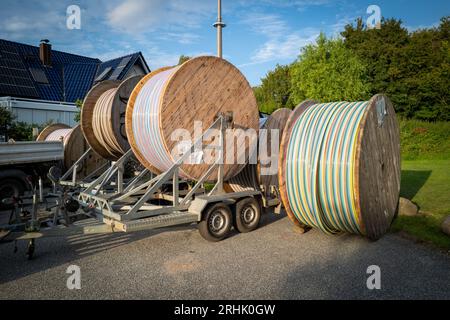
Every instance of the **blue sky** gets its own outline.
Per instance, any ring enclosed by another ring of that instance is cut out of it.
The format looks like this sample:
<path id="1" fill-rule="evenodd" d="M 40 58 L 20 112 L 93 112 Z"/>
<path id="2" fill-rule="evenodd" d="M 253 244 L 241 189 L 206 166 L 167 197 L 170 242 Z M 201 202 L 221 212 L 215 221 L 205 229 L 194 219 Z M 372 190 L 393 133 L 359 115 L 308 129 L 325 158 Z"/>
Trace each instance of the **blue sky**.
<path id="1" fill-rule="evenodd" d="M 34 1 L 2 0 L 0 15 L 0 38 L 37 45 L 42 38 L 50 39 L 54 49 L 98 58 L 105 60 L 141 50 L 152 69 L 175 64 L 181 54 L 192 56 L 216 53 L 215 30 L 212 26 L 217 14 L 217 0 L 126 0 L 72 1 L 58 0 Z M 302 46 L 313 42 L 321 31 L 330 36 L 338 36 L 345 24 L 352 22 L 358 17 L 368 18 L 367 7 L 372 4 L 379 5 L 383 17 L 400 18 L 409 30 L 438 25 L 441 17 L 450 14 L 450 0 L 393 0 L 389 1 L 333 0 L 223 0 L 223 19 L 227 26 L 224 30 L 224 57 L 240 68 L 252 85 L 258 85 L 262 77 L 277 64 L 286 64 L 296 59 Z M 66 26 L 66 10 L 69 5 L 78 5 L 81 9 L 81 30 L 68 30 Z"/>

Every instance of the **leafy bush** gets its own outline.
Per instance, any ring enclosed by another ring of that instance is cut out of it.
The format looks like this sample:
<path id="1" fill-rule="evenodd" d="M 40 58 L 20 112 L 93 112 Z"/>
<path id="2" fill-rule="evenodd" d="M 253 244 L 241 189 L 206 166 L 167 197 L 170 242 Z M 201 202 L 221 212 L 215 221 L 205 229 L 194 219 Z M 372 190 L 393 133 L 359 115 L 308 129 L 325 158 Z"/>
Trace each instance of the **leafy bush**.
<path id="1" fill-rule="evenodd" d="M 274 111 L 280 108 L 288 108 L 292 109 L 294 106 L 291 95 L 291 85 L 290 66 L 283 66 L 277 65 L 273 71 L 269 71 L 262 80 L 262 84 L 254 89 L 255 95 L 261 112 L 268 114 L 270 114 Z"/>
<path id="2" fill-rule="evenodd" d="M 33 127 L 37 127 L 37 125 L 34 125 L 23 122 L 13 122 L 9 128 L 8 131 L 8 138 L 17 141 L 32 141 L 33 139 Z"/>
<path id="3" fill-rule="evenodd" d="M 82 106 L 83 102 L 81 99 L 77 99 L 75 102 L 75 104 L 77 108 L 78 109 L 76 115 L 75 113 L 74 120 L 75 122 L 79 122 L 80 121 L 81 111 Z"/>
<path id="4" fill-rule="evenodd" d="M 12 139 L 16 141 L 33 141 L 33 128 L 38 128 L 39 132 L 44 128 L 49 125 L 54 121 L 51 120 L 41 125 L 35 124 L 31 124 L 24 122 L 19 121 L 15 121 L 15 117 L 9 109 L 3 107 L 0 107 L 0 117 L 1 135 L 5 136 L 6 134 L 8 140 Z"/>
<path id="5" fill-rule="evenodd" d="M 340 39 L 327 39 L 325 35 L 321 34 L 317 40 L 317 44 L 307 46 L 303 48 L 302 52 L 297 61 L 293 64 L 291 69 L 292 83 L 292 93 L 295 103 L 297 104 L 306 99 L 313 99 L 321 102 L 344 101 L 353 101 L 362 100 L 368 98 L 368 86 L 366 82 L 366 67 L 356 55 L 345 47 L 344 42 Z"/>
<path id="6" fill-rule="evenodd" d="M 383 20 L 380 29 L 369 29 L 363 23 L 362 19 L 358 19 L 355 25 L 347 25 L 342 33 L 346 47 L 353 51 L 366 65 L 370 96 L 381 92 L 387 94 L 394 103 L 397 112 L 405 117 L 431 121 L 450 121 L 450 45 L 450 16 L 442 18 L 439 26 L 434 28 L 424 28 L 409 33 L 400 20 L 390 19 Z"/>
<path id="7" fill-rule="evenodd" d="M 450 122 L 429 122 L 417 120 L 412 120 L 400 119 L 399 122 L 400 130 L 401 146 L 402 160 L 419 160 L 436 159 L 446 160 L 450 159 Z"/>

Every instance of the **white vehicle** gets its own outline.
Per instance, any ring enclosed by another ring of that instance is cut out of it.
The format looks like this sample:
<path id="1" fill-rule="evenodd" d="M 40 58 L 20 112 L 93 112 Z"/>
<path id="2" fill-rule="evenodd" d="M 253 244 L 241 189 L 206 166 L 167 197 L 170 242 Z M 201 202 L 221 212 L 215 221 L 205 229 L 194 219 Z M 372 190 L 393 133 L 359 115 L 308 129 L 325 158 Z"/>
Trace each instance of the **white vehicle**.
<path id="1" fill-rule="evenodd" d="M 16 196 L 17 197 L 27 191 L 31 190 L 30 176 L 45 176 L 49 168 L 53 165 L 63 160 L 64 155 L 64 151 L 62 142 L 10 142 L 0 143 L 0 201 L 5 198 Z"/>

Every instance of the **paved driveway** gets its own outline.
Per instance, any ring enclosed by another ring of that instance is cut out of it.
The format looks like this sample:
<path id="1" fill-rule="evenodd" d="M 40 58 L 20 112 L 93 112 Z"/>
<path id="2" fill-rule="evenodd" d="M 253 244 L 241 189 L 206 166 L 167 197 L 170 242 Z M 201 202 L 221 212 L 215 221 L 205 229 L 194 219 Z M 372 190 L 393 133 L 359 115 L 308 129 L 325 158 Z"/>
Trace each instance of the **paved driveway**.
<path id="1" fill-rule="evenodd" d="M 38 239 L 35 259 L 28 262 L 24 256 L 26 242 L 19 243 L 19 253 L 13 254 L 13 242 L 0 244 L 0 298 L 99 299 L 121 298 L 130 299 L 371 299 L 415 298 L 434 299 L 440 298 L 450 299 L 450 256 L 391 234 L 376 242 L 371 242 L 360 237 L 348 235 L 328 236 L 314 230 L 302 235 L 297 233 L 285 216 L 265 216 L 262 227 L 249 234 L 236 234 L 220 243 L 210 243 L 203 240 L 194 227 L 186 227 L 128 234 L 73 236 L 65 238 Z M 69 290 L 66 286 L 66 268 L 73 263 L 81 268 L 82 290 Z M 371 265 L 378 265 L 381 269 L 381 290 L 368 290 L 366 286 L 367 268 Z"/>

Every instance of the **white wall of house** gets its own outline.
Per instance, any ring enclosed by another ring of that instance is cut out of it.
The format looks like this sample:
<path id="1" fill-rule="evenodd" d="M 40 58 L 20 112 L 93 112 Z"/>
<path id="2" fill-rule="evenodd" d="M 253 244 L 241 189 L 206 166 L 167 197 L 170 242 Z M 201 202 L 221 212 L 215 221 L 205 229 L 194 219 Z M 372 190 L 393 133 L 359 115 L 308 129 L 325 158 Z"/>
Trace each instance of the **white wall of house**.
<path id="1" fill-rule="evenodd" d="M 32 124 L 38 124 L 38 125 L 47 123 L 51 121 L 54 123 L 63 123 L 73 127 L 77 124 L 74 120 L 75 115 L 77 112 L 77 107 L 72 103 L 63 103 L 50 101 L 27 99 L 8 97 L 0 97 L 0 106 L 8 108 L 16 117 L 15 121 L 20 121 Z"/>

